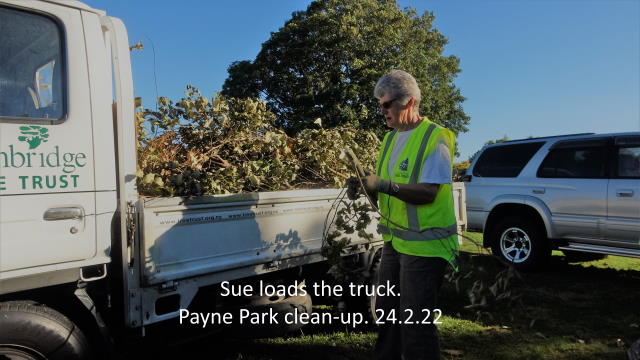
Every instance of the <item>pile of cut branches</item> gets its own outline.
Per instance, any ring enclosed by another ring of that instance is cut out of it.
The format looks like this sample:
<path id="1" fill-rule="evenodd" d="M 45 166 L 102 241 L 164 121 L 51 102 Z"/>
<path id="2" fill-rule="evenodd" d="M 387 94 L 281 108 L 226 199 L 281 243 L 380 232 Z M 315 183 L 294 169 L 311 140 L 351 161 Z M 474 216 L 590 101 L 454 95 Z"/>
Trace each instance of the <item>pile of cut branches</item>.
<path id="1" fill-rule="evenodd" d="M 145 109 L 137 113 L 139 146 L 138 151 L 139 169 L 137 173 L 139 193 L 146 196 L 192 196 L 196 195 L 317 188 L 342 187 L 345 179 L 353 173 L 349 165 L 339 159 L 340 152 L 346 147 L 351 147 L 363 164 L 373 166 L 379 142 L 374 133 L 346 125 L 328 129 L 322 128 L 321 119 L 316 119 L 317 128 L 303 130 L 294 136 L 289 136 L 275 125 L 275 116 L 260 99 L 225 98 L 219 95 L 209 98 L 203 97 L 199 90 L 188 85 L 184 97 L 175 102 L 163 97 L 159 98 L 158 110 Z"/>

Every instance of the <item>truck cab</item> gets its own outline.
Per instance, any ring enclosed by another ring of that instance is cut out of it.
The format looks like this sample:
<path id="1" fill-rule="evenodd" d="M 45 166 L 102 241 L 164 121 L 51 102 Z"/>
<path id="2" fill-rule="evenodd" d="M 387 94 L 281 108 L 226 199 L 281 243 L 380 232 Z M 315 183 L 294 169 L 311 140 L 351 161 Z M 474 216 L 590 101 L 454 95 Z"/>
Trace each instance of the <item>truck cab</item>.
<path id="1" fill-rule="evenodd" d="M 111 19 L 101 12 L 75 1 L 3 1 L 0 5 L 0 26 L 2 37 L 0 50 L 0 294 L 23 290 L 43 285 L 40 274 L 47 273 L 46 284 L 51 285 L 105 276 L 112 249 L 111 228 L 118 201 L 112 105 L 113 101 L 112 72 L 115 29 Z"/>

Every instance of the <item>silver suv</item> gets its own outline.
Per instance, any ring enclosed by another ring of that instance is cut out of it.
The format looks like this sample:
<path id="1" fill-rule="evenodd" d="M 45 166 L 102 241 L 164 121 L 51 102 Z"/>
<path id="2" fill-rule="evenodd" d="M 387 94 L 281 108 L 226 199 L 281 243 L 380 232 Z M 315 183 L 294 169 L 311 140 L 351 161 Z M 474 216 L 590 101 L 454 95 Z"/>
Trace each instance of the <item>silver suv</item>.
<path id="1" fill-rule="evenodd" d="M 553 249 L 593 253 L 640 257 L 640 132 L 611 134 L 580 134 L 509 141 L 486 146 L 475 157 L 465 176 L 468 230 L 484 232 L 484 247 L 491 247 L 493 253 L 512 263 L 517 268 L 525 270 L 543 265 Z"/>

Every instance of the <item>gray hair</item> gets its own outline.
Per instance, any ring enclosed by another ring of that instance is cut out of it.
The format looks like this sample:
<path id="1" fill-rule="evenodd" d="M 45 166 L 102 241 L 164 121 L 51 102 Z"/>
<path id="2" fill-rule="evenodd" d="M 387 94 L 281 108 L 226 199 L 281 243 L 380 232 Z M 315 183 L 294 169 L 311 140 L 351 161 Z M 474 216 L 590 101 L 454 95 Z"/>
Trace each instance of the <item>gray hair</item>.
<path id="1" fill-rule="evenodd" d="M 374 96 L 379 99 L 389 93 L 392 98 L 398 98 L 402 104 L 406 104 L 409 100 L 410 96 L 414 98 L 414 109 L 418 110 L 421 99 L 421 92 L 415 79 L 411 74 L 401 70 L 395 70 L 382 76 L 378 81 L 374 89 Z"/>

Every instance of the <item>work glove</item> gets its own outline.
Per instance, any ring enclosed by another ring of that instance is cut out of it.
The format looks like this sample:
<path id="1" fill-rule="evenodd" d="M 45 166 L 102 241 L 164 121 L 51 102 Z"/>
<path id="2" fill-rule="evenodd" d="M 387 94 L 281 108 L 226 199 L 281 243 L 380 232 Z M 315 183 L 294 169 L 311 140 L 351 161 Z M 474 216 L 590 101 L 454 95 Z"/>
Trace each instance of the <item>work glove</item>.
<path id="1" fill-rule="evenodd" d="M 358 191 L 360 184 L 359 179 L 355 177 L 351 177 L 346 180 L 347 186 L 347 197 L 351 200 L 357 200 L 359 197 Z"/>
<path id="2" fill-rule="evenodd" d="M 377 195 L 378 192 L 385 193 L 389 193 L 391 182 L 388 180 L 384 180 L 378 176 L 374 174 L 367 173 L 363 181 L 365 189 L 369 194 L 373 195 Z"/>

